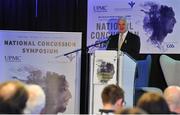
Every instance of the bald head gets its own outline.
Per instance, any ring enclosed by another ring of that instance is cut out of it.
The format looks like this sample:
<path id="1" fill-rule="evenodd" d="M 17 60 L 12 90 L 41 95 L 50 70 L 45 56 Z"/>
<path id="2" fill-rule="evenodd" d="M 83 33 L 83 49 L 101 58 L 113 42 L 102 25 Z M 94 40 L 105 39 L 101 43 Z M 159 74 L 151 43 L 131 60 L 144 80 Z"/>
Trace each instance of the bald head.
<path id="1" fill-rule="evenodd" d="M 8 114 L 12 113 L 14 114 L 18 114 L 22 113 L 24 108 L 25 108 L 26 100 L 27 102 L 28 96 L 27 91 L 24 84 L 18 81 L 6 81 L 8 82 L 1 83 L 0 86 L 0 113 L 3 114 Z"/>
<path id="2" fill-rule="evenodd" d="M 2 100 L 7 100 L 12 97 L 15 93 L 16 89 L 17 90 L 19 83 L 17 82 L 15 86 L 15 84 L 10 82 L 11 83 L 5 83 L 0 85 L 0 97 L 4 99 Z"/>
<path id="3" fill-rule="evenodd" d="M 168 104 L 171 111 L 175 112 L 180 113 L 180 87 L 178 86 L 170 86 L 166 88 L 164 92 L 164 97 L 166 100 Z"/>
<path id="4" fill-rule="evenodd" d="M 16 94 L 18 90 L 22 90 L 21 89 L 25 91 L 26 90 L 24 86 L 26 86 L 24 84 L 18 81 L 9 81 L 5 82 L 1 84 L 0 85 L 0 96 L 3 100 L 7 100 L 11 98 Z"/>

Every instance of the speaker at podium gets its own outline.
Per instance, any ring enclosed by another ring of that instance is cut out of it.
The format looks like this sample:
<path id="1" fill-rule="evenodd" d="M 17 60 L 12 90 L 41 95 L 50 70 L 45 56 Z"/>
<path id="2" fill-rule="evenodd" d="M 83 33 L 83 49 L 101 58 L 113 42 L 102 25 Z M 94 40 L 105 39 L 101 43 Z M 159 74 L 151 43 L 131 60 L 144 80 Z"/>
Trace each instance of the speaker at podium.
<path id="1" fill-rule="evenodd" d="M 121 55 L 117 55 L 120 53 L 118 51 L 112 50 L 97 50 L 92 54 L 90 56 L 90 73 L 89 71 L 90 77 L 90 85 L 89 112 L 91 114 L 100 114 L 99 109 L 102 109 L 103 107 L 101 97 L 101 93 L 104 87 L 110 84 L 118 84 L 124 90 L 125 94 L 126 107 L 133 107 L 134 97 L 134 83 L 136 67 L 136 61 L 127 54 L 121 52 Z"/>

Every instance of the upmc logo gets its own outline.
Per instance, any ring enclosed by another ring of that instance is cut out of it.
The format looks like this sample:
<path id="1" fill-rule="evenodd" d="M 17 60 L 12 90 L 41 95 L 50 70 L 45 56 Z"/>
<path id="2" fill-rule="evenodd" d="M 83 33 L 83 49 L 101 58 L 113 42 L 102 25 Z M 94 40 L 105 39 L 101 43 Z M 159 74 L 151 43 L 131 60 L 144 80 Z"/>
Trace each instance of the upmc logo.
<path id="1" fill-rule="evenodd" d="M 21 56 L 5 56 L 5 61 L 8 62 L 21 62 Z"/>
<path id="2" fill-rule="evenodd" d="M 94 6 L 93 8 L 94 12 L 107 12 L 107 6 Z"/>

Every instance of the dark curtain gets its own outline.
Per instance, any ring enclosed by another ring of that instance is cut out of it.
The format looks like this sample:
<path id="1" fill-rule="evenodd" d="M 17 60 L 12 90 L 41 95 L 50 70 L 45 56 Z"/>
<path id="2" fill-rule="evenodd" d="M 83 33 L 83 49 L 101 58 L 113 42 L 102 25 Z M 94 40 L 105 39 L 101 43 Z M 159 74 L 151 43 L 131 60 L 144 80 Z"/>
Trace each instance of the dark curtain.
<path id="1" fill-rule="evenodd" d="M 58 31 L 74 31 L 85 32 L 86 30 L 86 5 L 87 7 L 86 1 L 80 0 L 0 0 L 0 29 L 4 29 L 23 30 L 37 30 Z"/>
<path id="2" fill-rule="evenodd" d="M 34 6 L 32 1 L 28 0 L 0 0 L 0 29 L 7 30 L 33 30 L 33 24 L 30 22 L 33 22 L 33 12 Z"/>
<path id="3" fill-rule="evenodd" d="M 80 113 L 88 113 L 88 89 L 89 89 L 88 85 L 89 83 L 87 73 L 87 62 L 86 43 L 86 30 L 87 4 L 87 0 L 0 0 L 0 30 L 16 30 L 37 31 L 53 31 L 74 32 L 82 32 L 82 44 L 81 77 L 81 88 Z"/>
<path id="4" fill-rule="evenodd" d="M 64 31 L 82 31 L 82 23 L 85 22 L 82 18 L 83 18 L 81 7 L 79 6 L 80 4 L 79 0 L 39 0 L 39 8 L 37 22 L 37 29 L 43 30 Z"/>

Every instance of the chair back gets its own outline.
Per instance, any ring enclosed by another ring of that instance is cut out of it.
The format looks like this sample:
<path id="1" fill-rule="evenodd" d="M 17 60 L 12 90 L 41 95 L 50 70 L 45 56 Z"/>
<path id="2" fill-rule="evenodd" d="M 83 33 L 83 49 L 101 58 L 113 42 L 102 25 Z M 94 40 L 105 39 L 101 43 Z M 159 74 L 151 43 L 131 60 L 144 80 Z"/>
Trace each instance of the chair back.
<path id="1" fill-rule="evenodd" d="M 144 60 L 137 61 L 137 76 L 135 80 L 135 87 L 148 87 L 149 82 L 149 78 L 151 69 L 151 65 L 152 59 L 151 55 L 147 55 L 146 59 Z"/>
<path id="2" fill-rule="evenodd" d="M 176 85 L 180 86 L 180 61 L 178 60 L 176 60 L 166 55 L 161 55 L 160 58 L 160 64 L 162 71 L 164 75 L 164 77 L 168 86 L 172 85 Z"/>

